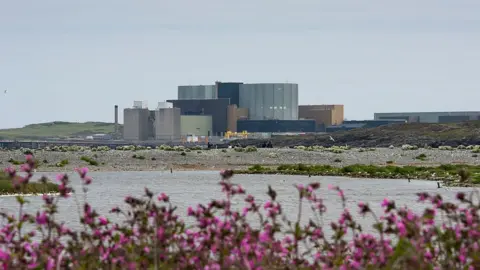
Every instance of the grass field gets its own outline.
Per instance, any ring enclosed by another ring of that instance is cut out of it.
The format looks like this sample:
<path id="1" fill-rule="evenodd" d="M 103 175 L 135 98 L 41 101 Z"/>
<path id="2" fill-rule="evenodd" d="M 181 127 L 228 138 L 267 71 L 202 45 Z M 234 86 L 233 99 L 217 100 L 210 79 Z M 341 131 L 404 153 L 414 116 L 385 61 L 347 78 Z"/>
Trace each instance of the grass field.
<path id="1" fill-rule="evenodd" d="M 15 194 L 40 194 L 45 193 L 58 192 L 58 185 L 51 182 L 47 182 L 46 184 L 38 182 L 31 182 L 21 187 L 20 190 L 17 190 L 13 187 L 12 180 L 7 177 L 3 172 L 0 172 L 0 195 Z"/>
<path id="2" fill-rule="evenodd" d="M 114 123 L 94 122 L 77 123 L 67 122 L 51 122 L 49 123 L 32 124 L 21 128 L 0 130 L 0 139 L 34 139 L 54 137 L 61 137 L 65 138 L 67 137 L 86 136 L 94 134 L 102 133 L 106 134 L 114 132 Z M 122 128 L 121 124 L 119 128 Z"/>

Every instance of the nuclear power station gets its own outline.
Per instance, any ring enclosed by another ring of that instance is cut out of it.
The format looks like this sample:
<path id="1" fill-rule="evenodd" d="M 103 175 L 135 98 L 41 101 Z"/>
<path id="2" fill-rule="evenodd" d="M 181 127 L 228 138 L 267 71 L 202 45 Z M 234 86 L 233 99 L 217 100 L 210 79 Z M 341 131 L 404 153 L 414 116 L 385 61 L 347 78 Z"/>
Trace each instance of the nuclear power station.
<path id="1" fill-rule="evenodd" d="M 130 141 L 144 141 L 148 140 L 167 141 L 174 141 L 186 136 L 221 137 L 235 132 L 262 133 L 283 133 L 287 132 L 308 133 L 320 131 L 326 124 L 317 122 L 333 115 L 343 117 L 343 105 L 322 105 L 323 110 L 299 110 L 298 98 L 299 92 L 299 84 L 291 83 L 260 83 L 216 82 L 211 85 L 186 85 L 178 86 L 177 93 L 177 98 L 158 103 L 158 107 L 151 111 L 145 102 L 135 101 L 132 108 L 124 108 L 124 116 L 123 139 Z M 337 118 L 333 121 L 327 121 L 328 124 L 340 122 Z M 332 113 L 333 109 L 337 113 Z"/>

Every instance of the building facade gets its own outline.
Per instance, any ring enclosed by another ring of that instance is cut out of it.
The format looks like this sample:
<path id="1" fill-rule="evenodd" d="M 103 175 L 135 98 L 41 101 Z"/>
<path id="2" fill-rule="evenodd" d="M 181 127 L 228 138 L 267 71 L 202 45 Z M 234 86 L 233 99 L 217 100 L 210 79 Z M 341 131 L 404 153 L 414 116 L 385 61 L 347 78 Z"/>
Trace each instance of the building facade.
<path id="1" fill-rule="evenodd" d="M 396 119 L 405 120 L 409 122 L 430 123 L 447 123 L 467 121 L 474 120 L 480 120 L 480 112 L 476 111 L 461 111 L 457 112 L 416 112 L 394 113 L 374 113 L 374 120 L 394 120 Z"/>
<path id="2" fill-rule="evenodd" d="M 213 132 L 212 117 L 211 115 L 182 115 L 180 120 L 181 126 L 181 135 L 184 136 L 190 135 L 201 136 L 211 136 Z"/>
<path id="3" fill-rule="evenodd" d="M 239 107 L 240 91 L 240 86 L 244 83 L 234 82 L 216 82 L 217 94 L 218 98 L 229 98 L 230 100 L 230 104 L 233 104 Z"/>
<path id="4" fill-rule="evenodd" d="M 227 108 L 227 130 L 233 132 L 237 132 L 237 121 L 240 120 L 248 120 L 248 109 L 244 108 L 238 108 L 236 104 L 230 104 Z"/>
<path id="5" fill-rule="evenodd" d="M 181 138 L 181 116 L 179 108 L 170 108 L 159 108 L 154 111 L 155 118 L 154 121 L 155 140 L 175 140 Z"/>
<path id="6" fill-rule="evenodd" d="M 227 130 L 227 108 L 230 104 L 230 99 L 198 99 L 194 100 L 193 99 L 189 100 L 167 100 L 167 102 L 171 102 L 175 108 L 180 108 L 181 112 L 181 115 L 210 115 L 212 118 L 212 136 L 222 136 Z"/>
<path id="7" fill-rule="evenodd" d="M 218 97 L 217 94 L 217 87 L 214 85 L 194 85 L 192 86 L 178 86 L 178 100 L 202 99 L 215 99 Z"/>
<path id="8" fill-rule="evenodd" d="M 275 84 L 276 83 L 267 84 L 241 84 L 239 90 L 239 107 L 248 109 L 249 117 L 250 120 L 298 120 L 298 84 L 285 83 Z"/>
<path id="9" fill-rule="evenodd" d="M 241 132 L 246 131 L 250 133 L 270 133 L 301 132 L 316 132 L 316 124 L 315 120 L 237 120 L 237 132 Z"/>
<path id="10" fill-rule="evenodd" d="M 123 136 L 124 140 L 131 141 L 139 141 L 148 140 L 150 131 L 150 121 L 149 123 L 150 111 L 146 108 L 125 108 L 124 111 L 124 119 Z"/>
<path id="11" fill-rule="evenodd" d="M 344 117 L 344 105 L 299 105 L 299 119 L 312 119 L 316 121 L 318 130 L 320 131 L 325 130 L 326 127 L 334 125 L 339 125 L 343 123 Z"/>

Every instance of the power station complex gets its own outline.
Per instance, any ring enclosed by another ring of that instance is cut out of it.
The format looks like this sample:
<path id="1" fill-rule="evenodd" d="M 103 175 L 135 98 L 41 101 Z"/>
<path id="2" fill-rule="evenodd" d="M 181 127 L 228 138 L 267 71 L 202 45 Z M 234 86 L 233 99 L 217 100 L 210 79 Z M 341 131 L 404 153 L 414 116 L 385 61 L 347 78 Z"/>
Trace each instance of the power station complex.
<path id="1" fill-rule="evenodd" d="M 263 83 L 249 84 L 237 82 L 217 82 L 213 85 L 179 86 L 177 99 L 158 103 L 158 107 L 151 111 L 145 102 L 134 101 L 134 107 L 124 109 L 124 116 L 123 139 L 129 141 L 143 141 L 150 140 L 173 141 L 186 136 L 198 136 L 202 137 L 223 136 L 227 133 L 245 132 L 252 133 L 284 133 L 288 132 L 305 133 L 324 131 L 328 126 L 342 124 L 344 116 L 343 105 L 298 105 L 298 84 L 290 83 Z"/>
<path id="2" fill-rule="evenodd" d="M 233 133 L 248 133 L 249 137 L 257 135 L 277 133 L 297 133 L 332 132 L 344 130 L 373 127 L 398 123 L 416 122 L 425 123 L 441 123 L 480 120 L 480 112 L 475 111 L 465 112 L 417 112 L 395 113 L 374 113 L 374 120 L 362 120 L 344 121 L 344 105 L 298 105 L 299 89 L 296 83 L 260 83 L 250 84 L 238 82 L 217 82 L 212 85 L 178 86 L 178 94 L 177 99 L 158 103 L 158 107 L 151 111 L 144 102 L 135 101 L 133 107 L 124 109 L 124 116 L 123 139 L 127 141 L 175 141 L 185 137 L 194 136 L 209 138 L 228 136 Z M 115 105 L 115 123 L 118 123 L 118 107 Z M 114 134 L 118 134 L 118 124 Z"/>

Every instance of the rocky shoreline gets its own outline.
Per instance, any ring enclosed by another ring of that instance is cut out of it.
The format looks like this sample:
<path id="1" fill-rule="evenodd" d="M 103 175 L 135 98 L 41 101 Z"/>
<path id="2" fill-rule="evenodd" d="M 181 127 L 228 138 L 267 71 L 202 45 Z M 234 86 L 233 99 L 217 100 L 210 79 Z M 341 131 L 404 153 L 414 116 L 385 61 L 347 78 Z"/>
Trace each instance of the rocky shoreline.
<path id="1" fill-rule="evenodd" d="M 480 165 L 480 159 L 477 154 L 468 149 L 457 149 L 451 150 L 429 149 L 404 150 L 400 148 L 375 148 L 363 149 L 353 148 L 348 150 L 334 151 L 330 149 L 319 149 L 312 151 L 308 151 L 300 149 L 282 148 L 270 148 L 268 149 L 258 149 L 252 152 L 240 152 L 235 149 L 224 149 L 177 151 L 166 151 L 157 149 L 129 151 L 114 150 L 101 152 L 88 150 L 84 151 L 59 152 L 40 150 L 34 151 L 33 154 L 39 165 L 37 172 L 52 172 L 71 171 L 75 168 L 88 166 L 91 171 L 146 171 L 177 170 L 218 170 L 227 168 L 241 170 L 254 165 L 269 166 L 276 166 L 284 164 L 309 164 L 328 165 L 339 167 L 356 164 L 372 165 L 427 166 L 435 166 L 443 164 L 457 164 Z M 0 166 L 6 167 L 23 162 L 25 155 L 21 150 L 13 151 L 0 151 Z"/>

